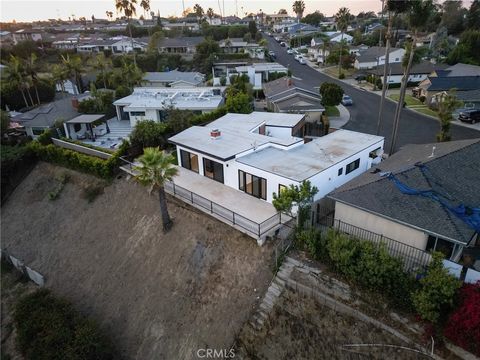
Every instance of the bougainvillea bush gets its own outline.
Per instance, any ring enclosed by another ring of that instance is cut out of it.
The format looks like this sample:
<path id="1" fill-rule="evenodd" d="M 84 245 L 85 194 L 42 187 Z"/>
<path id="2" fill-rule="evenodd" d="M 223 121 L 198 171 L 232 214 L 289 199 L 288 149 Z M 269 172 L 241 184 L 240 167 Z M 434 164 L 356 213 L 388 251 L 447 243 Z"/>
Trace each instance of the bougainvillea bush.
<path id="1" fill-rule="evenodd" d="M 480 357 L 480 281 L 475 284 L 464 284 L 459 293 L 460 300 L 459 305 L 449 318 L 443 334 L 455 344 Z"/>

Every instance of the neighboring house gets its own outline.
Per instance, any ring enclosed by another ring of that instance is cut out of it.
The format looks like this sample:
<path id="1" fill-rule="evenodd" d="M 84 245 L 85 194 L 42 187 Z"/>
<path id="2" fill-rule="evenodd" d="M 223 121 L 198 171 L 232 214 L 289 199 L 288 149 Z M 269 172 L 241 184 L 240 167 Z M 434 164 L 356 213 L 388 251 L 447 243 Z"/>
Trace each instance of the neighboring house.
<path id="1" fill-rule="evenodd" d="M 362 44 L 361 45 L 355 46 L 350 46 L 348 49 L 348 51 L 350 55 L 354 55 L 356 57 L 360 56 L 361 53 L 365 51 L 369 48 L 369 46 Z"/>
<path id="2" fill-rule="evenodd" d="M 39 31 L 27 29 L 22 29 L 16 31 L 12 33 L 13 39 L 14 44 L 18 44 L 19 42 L 28 40 L 35 41 L 42 41 L 42 33 Z"/>
<path id="3" fill-rule="evenodd" d="M 385 29 L 385 26 L 379 23 L 373 23 L 371 24 L 366 26 L 365 29 L 365 34 L 371 34 L 376 31 Z"/>
<path id="4" fill-rule="evenodd" d="M 19 124 L 24 127 L 27 135 L 36 138 L 46 130 L 52 128 L 57 121 L 66 121 L 72 119 L 78 115 L 77 109 L 74 107 L 75 101 L 72 97 L 65 97 L 65 98 L 42 105 L 24 113 L 22 113 L 11 118 L 11 121 Z"/>
<path id="5" fill-rule="evenodd" d="M 437 77 L 429 77 L 421 82 L 415 90 L 418 97 L 425 96 L 427 104 L 432 104 L 435 100 L 435 95 L 439 93 L 451 91 L 450 90 L 455 88 L 457 96 L 462 96 L 462 93 L 480 89 L 480 76 L 439 76 Z"/>
<path id="6" fill-rule="evenodd" d="M 0 31 L 0 45 L 3 46 L 7 45 L 8 44 L 12 44 L 13 42 L 13 36 L 11 32 L 7 31 Z"/>
<path id="7" fill-rule="evenodd" d="M 279 23 L 283 22 L 289 19 L 291 19 L 291 21 L 296 21 L 292 18 L 289 18 L 291 17 L 287 14 L 267 14 L 265 18 L 266 20 L 266 24 L 269 26 L 273 26 L 273 27 L 275 31 L 275 25 Z"/>
<path id="8" fill-rule="evenodd" d="M 325 110 L 321 103 L 321 96 L 317 93 L 306 89 L 297 81 L 287 76 L 270 82 L 264 83 L 263 89 L 267 103 L 267 107 L 269 111 L 280 113 L 294 113 L 305 114 L 305 121 L 311 123 L 319 122 L 321 114 Z"/>
<path id="9" fill-rule="evenodd" d="M 181 88 L 202 86 L 205 81 L 205 75 L 198 72 L 182 72 L 175 69 L 175 70 L 164 72 L 146 72 L 142 80 L 142 86 L 151 87 L 183 87 Z"/>
<path id="10" fill-rule="evenodd" d="M 308 24 L 300 23 L 292 23 L 282 29 L 282 32 L 284 32 L 288 33 L 290 37 L 294 37 L 298 35 L 308 35 L 310 34 L 319 32 L 319 28 L 313 26 Z"/>
<path id="11" fill-rule="evenodd" d="M 226 85 L 230 85 L 230 77 L 245 74 L 249 76 L 249 81 L 255 90 L 260 90 L 264 81 L 268 81 L 270 73 L 284 73 L 285 75 L 288 73 L 288 69 L 282 65 L 274 62 L 270 63 L 253 63 L 234 61 L 230 62 L 226 62 L 218 63 L 214 63 L 212 70 L 213 74 L 213 85 L 216 86 L 220 85 L 223 77 L 226 81 Z"/>
<path id="12" fill-rule="evenodd" d="M 165 121 L 166 117 L 166 111 L 170 106 L 182 110 L 190 110 L 197 114 L 210 112 L 218 108 L 223 102 L 222 88 L 204 88 L 200 87 L 190 88 L 157 88 L 143 87 L 141 88 L 135 88 L 131 95 L 115 101 L 113 104 L 116 108 L 117 114 L 117 118 L 121 120 L 129 120 L 132 128 L 140 120 L 153 120 L 157 122 Z"/>
<path id="13" fill-rule="evenodd" d="M 220 48 L 222 49 L 224 53 L 232 54 L 237 53 L 248 53 L 251 59 L 252 58 L 264 59 L 265 50 L 263 46 L 261 46 L 256 43 L 249 43 L 241 38 L 229 38 L 221 41 L 219 43 Z"/>
<path id="14" fill-rule="evenodd" d="M 277 33 L 284 33 L 288 32 L 288 28 L 293 25 L 297 23 L 296 19 L 290 18 L 291 19 L 286 19 L 273 25 L 272 28 L 273 31 Z"/>
<path id="15" fill-rule="evenodd" d="M 441 251 L 451 260 L 458 261 L 465 247 L 479 245 L 478 228 L 468 224 L 469 216 L 469 209 L 477 208 L 480 203 L 480 193 L 477 188 L 480 171 L 480 139 L 416 145 L 407 145 L 375 168 L 332 192 L 327 196 L 335 201 L 335 219 L 384 236 L 425 251 Z M 468 208 L 462 215 L 461 205 Z M 409 194 L 409 190 L 413 192 L 420 191 L 420 193 Z"/>
<path id="16" fill-rule="evenodd" d="M 315 199 L 320 199 L 328 193 L 369 169 L 373 162 L 379 161 L 383 148 L 384 139 L 382 137 L 345 130 L 339 130 L 305 144 L 301 138 L 304 119 L 304 115 L 296 114 L 282 114 L 262 112 L 254 112 L 250 114 L 228 114 L 206 126 L 193 126 L 170 138 L 169 141 L 176 146 L 180 166 L 224 184 L 232 188 L 271 203 L 273 199 L 273 193 L 279 193 L 285 187 L 299 184 L 306 180 L 319 189 Z"/>
<path id="17" fill-rule="evenodd" d="M 442 65 L 437 65 L 427 61 L 424 61 L 418 64 L 414 64 L 411 69 L 408 81 L 410 83 L 418 83 L 424 80 L 437 69 L 442 68 Z M 401 63 L 394 63 L 389 65 L 387 71 L 388 71 L 387 82 L 389 84 L 400 84 L 404 73 L 404 69 Z M 382 66 L 377 66 L 370 70 L 367 70 L 366 73 L 374 75 L 380 78 L 383 83 L 384 65 L 380 65 Z"/>
<path id="18" fill-rule="evenodd" d="M 329 56 L 330 52 L 329 47 L 325 45 L 322 39 L 318 38 L 312 38 L 311 42 L 311 46 L 308 49 L 308 55 L 312 61 L 320 64 L 324 64 L 326 62 L 326 58 Z"/>
<path id="19" fill-rule="evenodd" d="M 466 91 L 461 92 L 457 93 L 457 98 L 463 102 L 463 104 L 462 108 L 469 109 L 480 109 L 480 87 L 479 89 Z"/>
<path id="20" fill-rule="evenodd" d="M 330 43 L 340 43 L 342 40 L 348 44 L 351 44 L 352 40 L 353 42 L 353 37 L 350 35 L 345 33 L 343 34 L 340 32 L 326 32 L 328 33 L 324 33 L 328 36 Z"/>
<path id="21" fill-rule="evenodd" d="M 207 18 L 205 19 L 208 24 L 213 26 L 217 26 L 222 24 L 222 18 L 217 15 L 212 18 L 205 17 Z"/>
<path id="22" fill-rule="evenodd" d="M 127 37 L 118 37 L 120 38 L 100 39 L 96 40 L 86 43 L 77 45 L 77 51 L 79 52 L 96 53 L 106 51 L 110 51 L 114 54 L 120 54 L 132 52 L 132 40 Z M 133 50 L 139 52 L 144 52 L 148 46 L 148 39 L 143 39 L 138 38 L 133 40 Z"/>
<path id="23" fill-rule="evenodd" d="M 181 37 L 177 38 L 165 38 L 160 40 L 158 46 L 159 53 L 178 54 L 187 57 L 192 57 L 196 52 L 196 46 L 203 42 L 206 39 L 203 37 Z"/>
<path id="24" fill-rule="evenodd" d="M 183 22 L 180 21 L 175 23 L 166 22 L 162 22 L 162 25 L 163 29 L 168 30 L 176 30 L 176 29 L 180 30 L 184 29 L 195 32 L 200 30 L 199 24 L 196 22 Z"/>
<path id="25" fill-rule="evenodd" d="M 360 54 L 356 59 L 354 65 L 354 69 L 371 69 L 376 66 L 385 65 L 385 47 L 373 46 L 362 52 Z M 389 64 L 396 63 L 401 63 L 404 55 L 405 55 L 405 49 L 399 48 L 391 48 L 389 52 Z"/>
<path id="26" fill-rule="evenodd" d="M 480 66 L 468 64 L 458 63 L 454 65 L 446 68 L 441 71 L 437 72 L 437 76 L 440 77 L 452 77 L 475 76 L 480 76 Z"/>

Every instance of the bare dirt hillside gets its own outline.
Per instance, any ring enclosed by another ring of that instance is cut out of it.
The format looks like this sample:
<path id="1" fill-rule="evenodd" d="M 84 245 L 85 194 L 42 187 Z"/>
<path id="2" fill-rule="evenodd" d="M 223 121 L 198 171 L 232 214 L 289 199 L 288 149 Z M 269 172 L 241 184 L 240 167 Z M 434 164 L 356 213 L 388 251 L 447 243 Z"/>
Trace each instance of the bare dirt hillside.
<path id="1" fill-rule="evenodd" d="M 270 265 L 271 249 L 258 247 L 254 241 L 220 222 L 191 208 L 176 200 L 169 198 L 169 208 L 176 225 L 168 235 L 162 234 L 157 197 L 148 195 L 146 189 L 122 177 L 104 188 L 103 193 L 90 203 L 84 198 L 84 190 L 100 185 L 98 179 L 41 162 L 17 188 L 2 208 L 2 246 L 33 268 L 46 276 L 48 287 L 74 302 L 80 310 L 98 319 L 106 331 L 110 333 L 120 352 L 128 359 L 193 359 L 197 349 L 207 347 L 221 349 L 231 346 L 235 336 L 251 313 L 259 295 L 264 292 L 272 275 Z M 48 194 L 59 185 L 58 176 L 68 172 L 70 179 L 56 200 L 50 200 Z"/>

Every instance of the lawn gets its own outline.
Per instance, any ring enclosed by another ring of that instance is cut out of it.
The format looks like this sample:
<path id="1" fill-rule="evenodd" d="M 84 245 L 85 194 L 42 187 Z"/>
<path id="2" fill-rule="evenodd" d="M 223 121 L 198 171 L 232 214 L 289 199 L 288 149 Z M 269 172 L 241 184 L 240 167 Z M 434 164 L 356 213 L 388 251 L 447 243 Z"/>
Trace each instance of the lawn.
<path id="1" fill-rule="evenodd" d="M 325 69 L 324 72 L 325 73 L 330 76 L 337 78 L 338 78 L 338 66 L 333 66 Z M 345 75 L 346 78 L 348 78 L 352 76 L 356 71 L 356 70 L 352 68 L 350 69 L 343 69 L 342 71 Z"/>
<path id="2" fill-rule="evenodd" d="M 422 113 L 426 115 L 432 116 L 438 118 L 438 113 L 432 110 L 427 107 L 424 108 L 419 108 L 411 109 L 421 113 Z"/>
<path id="3" fill-rule="evenodd" d="M 405 95 L 405 101 L 408 107 L 409 106 L 413 106 L 422 105 L 422 102 L 419 100 L 415 98 L 410 95 Z M 388 96 L 391 99 L 397 102 L 398 102 L 399 98 L 399 94 L 392 94 Z"/>
<path id="4" fill-rule="evenodd" d="M 326 115 L 329 117 L 336 117 L 340 116 L 340 113 L 337 107 L 335 106 L 326 106 Z"/>

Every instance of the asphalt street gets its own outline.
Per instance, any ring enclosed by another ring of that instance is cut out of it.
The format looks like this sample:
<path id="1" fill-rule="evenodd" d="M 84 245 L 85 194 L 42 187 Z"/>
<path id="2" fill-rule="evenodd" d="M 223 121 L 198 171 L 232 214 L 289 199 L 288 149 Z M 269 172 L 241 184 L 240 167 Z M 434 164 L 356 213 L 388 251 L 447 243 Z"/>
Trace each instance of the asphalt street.
<path id="1" fill-rule="evenodd" d="M 353 86 L 332 78 L 306 65 L 302 65 L 286 52 L 286 48 L 282 47 L 271 37 L 266 36 L 268 43 L 269 50 L 273 50 L 277 56 L 276 61 L 290 69 L 294 78 L 299 78 L 304 87 L 317 91 L 322 82 L 334 82 L 341 86 L 347 94 L 351 96 L 354 102 L 353 106 L 348 107 L 352 119 L 342 128 L 361 132 L 375 134 L 376 131 L 380 101 L 380 96 L 365 90 L 361 90 Z M 436 142 L 436 135 L 441 127 L 439 121 L 405 108 L 402 112 L 396 145 L 397 149 L 403 145 L 411 143 L 431 143 Z M 396 103 L 386 100 L 384 107 L 380 135 L 385 136 L 385 151 L 389 149 Z M 458 140 L 476 138 L 480 137 L 480 131 L 453 124 L 451 128 L 452 140 Z"/>

